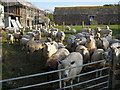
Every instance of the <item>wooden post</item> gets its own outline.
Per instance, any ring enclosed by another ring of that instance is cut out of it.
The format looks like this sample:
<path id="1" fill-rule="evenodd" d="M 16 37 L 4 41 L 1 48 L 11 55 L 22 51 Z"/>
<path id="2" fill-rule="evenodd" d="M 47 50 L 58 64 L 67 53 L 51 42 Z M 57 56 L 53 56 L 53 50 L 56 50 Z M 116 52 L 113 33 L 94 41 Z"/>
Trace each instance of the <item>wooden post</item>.
<path id="1" fill-rule="evenodd" d="M 82 21 L 82 28 L 84 28 L 84 21 Z"/>
<path id="2" fill-rule="evenodd" d="M 116 69 L 116 63 L 117 59 L 116 61 L 116 55 L 114 54 L 112 55 L 113 59 L 113 62 L 112 71 L 115 71 Z M 115 88 L 115 74 L 113 72 L 112 79 L 112 88 Z"/>
<path id="3" fill-rule="evenodd" d="M 112 90 L 110 89 L 114 90 L 116 88 L 117 90 L 116 84 L 118 87 L 118 85 L 120 81 L 120 80 L 116 80 L 115 76 L 116 77 L 119 73 L 119 70 L 117 70 L 117 64 L 119 60 L 119 56 L 116 54 L 114 49 L 113 48 L 112 55 L 109 56 L 112 56 L 112 60 L 109 66 L 110 66 L 109 79 L 109 85 L 108 86 L 109 90 Z M 118 45 L 118 47 L 119 47 L 119 46 Z"/>
<path id="4" fill-rule="evenodd" d="M 112 83 L 113 74 L 112 70 L 113 66 L 113 62 L 114 56 L 113 58 L 113 54 L 112 51 L 110 57 L 111 55 L 111 59 L 109 61 L 109 73 L 108 71 L 109 75 L 108 81 L 109 81 L 108 85 L 108 89 L 111 90 L 112 89 L 112 85 L 113 81 Z"/>
<path id="5" fill-rule="evenodd" d="M 65 23 L 64 21 L 63 23 L 63 28 L 62 26 L 63 31 L 65 31 L 64 27 Z"/>

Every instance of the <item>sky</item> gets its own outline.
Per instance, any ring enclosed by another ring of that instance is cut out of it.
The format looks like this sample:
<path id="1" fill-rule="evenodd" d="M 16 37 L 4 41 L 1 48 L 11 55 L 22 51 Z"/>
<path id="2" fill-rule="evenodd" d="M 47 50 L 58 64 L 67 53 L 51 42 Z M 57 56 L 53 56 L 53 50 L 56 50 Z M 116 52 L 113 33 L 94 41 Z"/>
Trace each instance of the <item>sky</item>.
<path id="1" fill-rule="evenodd" d="M 54 11 L 54 8 L 57 7 L 69 7 L 84 6 L 101 6 L 107 4 L 118 4 L 119 0 L 27 0 L 27 1 L 32 3 L 32 4 L 36 6 L 42 10 L 48 9 L 52 11 Z"/>

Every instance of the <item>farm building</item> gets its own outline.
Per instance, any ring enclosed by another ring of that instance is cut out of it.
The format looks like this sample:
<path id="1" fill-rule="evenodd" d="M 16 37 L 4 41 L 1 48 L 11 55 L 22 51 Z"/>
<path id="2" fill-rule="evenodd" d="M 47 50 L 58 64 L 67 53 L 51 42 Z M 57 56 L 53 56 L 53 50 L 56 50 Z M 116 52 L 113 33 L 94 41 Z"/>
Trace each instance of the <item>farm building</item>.
<path id="1" fill-rule="evenodd" d="M 100 25 L 107 24 L 118 24 L 118 6 L 94 6 L 94 7 L 92 6 L 90 7 L 56 7 L 54 13 L 54 19 L 55 23 L 60 25 L 64 23 L 63 22 L 67 25 L 80 25 L 84 22 L 87 25 L 93 25 L 102 24 Z"/>
<path id="2" fill-rule="evenodd" d="M 2 4 L 3 4 L 5 9 L 4 10 L 5 14 L 4 12 L 5 16 L 5 27 L 12 27 L 15 25 L 10 23 L 15 23 L 10 21 L 12 20 L 18 20 L 20 22 L 21 26 L 25 26 L 23 27 L 29 26 L 36 25 L 42 22 L 42 20 L 44 16 L 44 11 L 41 10 L 30 3 L 23 0 L 12 0 L 14 1 L 10 0 L 2 0 Z"/>
<path id="3" fill-rule="evenodd" d="M 4 17 L 4 6 L 0 5 L 0 29 L 4 27 L 3 19 Z"/>

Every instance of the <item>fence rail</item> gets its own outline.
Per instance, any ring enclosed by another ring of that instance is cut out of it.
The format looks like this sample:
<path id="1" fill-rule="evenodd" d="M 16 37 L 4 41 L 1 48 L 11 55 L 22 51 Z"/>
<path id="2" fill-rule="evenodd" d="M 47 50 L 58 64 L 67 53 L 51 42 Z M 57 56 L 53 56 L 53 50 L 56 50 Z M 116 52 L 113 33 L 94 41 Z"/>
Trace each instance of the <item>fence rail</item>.
<path id="1" fill-rule="evenodd" d="M 15 78 L 8 79 L 4 80 L 0 80 L 0 82 L 4 83 L 2 82 L 7 82 L 15 80 L 26 79 L 27 78 L 40 76 L 48 74 L 50 74 L 63 71 L 74 68 L 83 67 L 84 66 L 91 65 L 106 61 L 110 61 L 110 58 L 109 58 L 107 59 L 106 59 L 98 61 L 85 64 L 80 66 L 72 67 L 65 69 L 61 69 L 53 71 L 46 72 L 42 73 L 39 73 L 31 75 L 23 76 Z M 51 81 L 47 82 L 44 82 L 36 84 L 24 86 L 13 89 L 11 90 L 15 90 L 29 88 L 39 86 L 40 86 L 53 83 L 60 82 L 67 79 L 78 77 L 85 75 L 94 73 L 100 71 L 106 70 L 110 68 L 109 67 L 105 67 L 103 68 L 91 71 L 84 73 L 82 73 L 78 75 L 64 78 Z M 86 81 L 71 85 L 70 85 L 66 87 L 62 87 L 61 89 L 69 88 L 72 87 L 87 83 L 92 81 L 99 80 L 100 79 L 109 77 L 109 73 L 108 75 L 98 77 L 98 78 L 91 79 Z M 109 82 L 107 81 L 100 83 L 86 88 L 91 88 L 97 86 L 107 83 Z M 106 87 L 108 87 L 107 85 Z"/>
<path id="2" fill-rule="evenodd" d="M 63 69 L 52 71 L 41 73 L 34 74 L 25 76 L 23 76 L 15 78 L 8 79 L 2 80 L 0 80 L 0 82 L 6 82 L 16 80 L 28 78 L 33 77 L 44 75 L 58 72 L 70 69 L 81 67 L 94 64 L 106 61 L 110 60 L 110 58 L 108 59 L 106 59 L 94 62 L 86 64 L 79 66 L 69 68 Z"/>
<path id="3" fill-rule="evenodd" d="M 31 85 L 26 86 L 17 88 L 15 89 L 23 89 L 32 87 L 44 85 L 57 82 L 68 79 L 77 77 L 85 75 L 99 71 L 101 71 L 109 68 L 107 67 L 104 68 L 95 70 L 90 72 L 84 73 L 78 75 L 65 78 L 52 81 L 42 83 Z"/>
<path id="4" fill-rule="evenodd" d="M 89 80 L 75 84 L 65 87 L 64 87 L 60 89 L 64 89 L 76 86 L 87 83 L 93 81 L 101 79 L 109 76 L 110 75 L 107 75 L 103 76 Z M 108 81 L 107 80 L 107 82 L 108 82 Z M 89 86 L 89 88 L 90 88 L 90 87 Z"/>

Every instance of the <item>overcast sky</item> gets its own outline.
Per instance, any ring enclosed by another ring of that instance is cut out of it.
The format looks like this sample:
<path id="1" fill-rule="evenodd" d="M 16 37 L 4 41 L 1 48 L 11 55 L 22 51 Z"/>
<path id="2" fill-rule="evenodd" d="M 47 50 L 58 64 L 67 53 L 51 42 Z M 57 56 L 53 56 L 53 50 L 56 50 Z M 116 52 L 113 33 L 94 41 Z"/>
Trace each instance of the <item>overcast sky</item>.
<path id="1" fill-rule="evenodd" d="M 105 4 L 116 4 L 120 1 L 118 0 L 27 0 L 27 1 L 32 3 L 34 5 L 43 10 L 48 9 L 54 11 L 54 8 L 57 7 L 68 7 L 83 6 L 101 6 Z"/>

